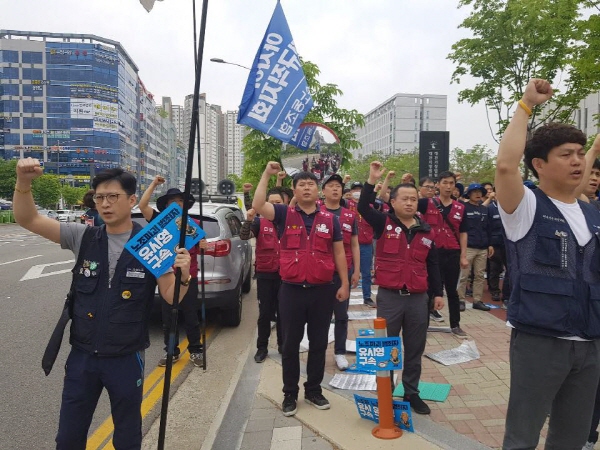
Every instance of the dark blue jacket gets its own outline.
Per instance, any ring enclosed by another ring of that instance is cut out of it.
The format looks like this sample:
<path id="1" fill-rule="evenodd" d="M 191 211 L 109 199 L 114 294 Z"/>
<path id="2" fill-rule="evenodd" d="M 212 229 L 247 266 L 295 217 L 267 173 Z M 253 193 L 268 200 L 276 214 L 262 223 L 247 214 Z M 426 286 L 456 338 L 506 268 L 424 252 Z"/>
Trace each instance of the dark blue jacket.
<path id="1" fill-rule="evenodd" d="M 467 232 L 468 236 L 467 247 L 479 249 L 487 249 L 490 245 L 490 224 L 487 207 L 482 205 L 474 205 L 468 202 L 469 203 L 465 203 L 464 220 L 467 225 Z"/>
<path id="2" fill-rule="evenodd" d="M 524 237 L 516 242 L 505 240 L 510 261 L 510 276 L 512 288 L 507 318 L 515 328 L 531 333 L 557 337 L 574 336 L 590 339 L 600 338 L 600 215 L 594 207 L 579 200 L 588 227 L 593 237 L 584 247 L 580 246 L 565 219 L 557 208 L 540 188 L 534 191 L 537 201 L 536 211 L 532 227 Z"/>
<path id="3" fill-rule="evenodd" d="M 501 220 L 497 203 L 493 201 L 488 204 L 488 218 L 490 225 L 490 245 L 495 246 L 504 246 L 504 237 L 503 228 Z"/>
<path id="4" fill-rule="evenodd" d="M 153 303 L 156 284 L 156 279 L 131 253 L 124 249 L 118 261 L 113 278 L 109 283 L 108 264 L 108 239 L 104 226 L 94 228 L 94 232 L 86 234 L 90 237 L 80 264 L 75 266 L 73 270 L 75 279 L 70 342 L 74 347 L 99 356 L 118 356 L 130 354 L 149 347 L 148 320 Z M 131 237 L 141 230 L 140 224 L 134 223 Z"/>

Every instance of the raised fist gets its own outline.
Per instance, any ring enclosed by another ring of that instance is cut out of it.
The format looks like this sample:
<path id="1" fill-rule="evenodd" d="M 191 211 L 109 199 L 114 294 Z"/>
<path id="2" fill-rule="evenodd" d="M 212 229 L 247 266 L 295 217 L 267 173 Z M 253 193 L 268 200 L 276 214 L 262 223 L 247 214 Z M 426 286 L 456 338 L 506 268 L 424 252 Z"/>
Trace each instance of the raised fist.
<path id="1" fill-rule="evenodd" d="M 286 171 L 279 171 L 277 174 L 277 178 L 281 180 L 285 179 L 287 175 Z"/>
<path id="2" fill-rule="evenodd" d="M 251 208 L 252 209 L 247 210 L 247 215 L 246 217 L 247 221 L 253 221 L 256 216 L 256 212 L 255 209 Z"/>
<path id="3" fill-rule="evenodd" d="M 541 79 L 533 78 L 529 82 L 525 88 L 522 99 L 527 106 L 531 108 L 534 106 L 539 105 L 545 102 L 550 99 L 553 95 L 553 90 L 549 82 L 545 80 Z"/>
<path id="4" fill-rule="evenodd" d="M 266 164 L 265 173 L 271 176 L 276 175 L 281 171 L 281 167 L 279 163 L 274 161 L 270 161 L 267 165 Z"/>
<path id="5" fill-rule="evenodd" d="M 43 169 L 38 159 L 30 158 L 25 158 L 18 161 L 16 168 L 17 180 L 26 180 L 31 181 L 43 175 Z"/>
<path id="6" fill-rule="evenodd" d="M 254 186 L 250 183 L 244 183 L 243 186 L 243 192 L 245 193 L 250 192 L 253 187 Z"/>
<path id="7" fill-rule="evenodd" d="M 164 183 L 165 183 L 165 178 L 159 175 L 156 175 L 153 181 L 154 184 L 156 185 L 160 185 Z"/>
<path id="8" fill-rule="evenodd" d="M 371 176 L 375 179 L 379 179 L 385 171 L 386 169 L 384 168 L 382 163 L 378 161 L 374 161 L 370 163 L 370 176 Z"/>

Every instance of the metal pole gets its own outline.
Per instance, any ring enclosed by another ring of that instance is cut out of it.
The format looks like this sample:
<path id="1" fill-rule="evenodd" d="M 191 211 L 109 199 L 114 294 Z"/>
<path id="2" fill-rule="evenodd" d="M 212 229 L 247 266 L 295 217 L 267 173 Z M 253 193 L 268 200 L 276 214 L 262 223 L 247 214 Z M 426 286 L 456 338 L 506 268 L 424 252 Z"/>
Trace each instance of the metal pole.
<path id="1" fill-rule="evenodd" d="M 175 331 L 177 327 L 178 309 L 180 290 L 181 274 L 181 270 L 177 268 L 173 299 L 173 305 L 169 338 L 169 344 L 167 350 L 167 359 L 164 382 L 161 412 L 159 431 L 158 450 L 164 450 L 164 443 L 165 439 L 169 397 L 173 358 L 173 353 L 175 342 Z M 198 110 L 200 86 L 202 61 L 203 56 L 208 0 L 203 0 L 200 39 L 197 51 L 198 52 L 193 100 L 191 124 L 188 146 L 188 154 L 184 194 L 184 198 L 188 198 L 190 194 L 193 163 L 193 156 L 196 133 L 198 118 Z M 188 209 L 187 202 L 184 202 L 180 235 L 179 246 L 184 248 L 188 217 Z"/>

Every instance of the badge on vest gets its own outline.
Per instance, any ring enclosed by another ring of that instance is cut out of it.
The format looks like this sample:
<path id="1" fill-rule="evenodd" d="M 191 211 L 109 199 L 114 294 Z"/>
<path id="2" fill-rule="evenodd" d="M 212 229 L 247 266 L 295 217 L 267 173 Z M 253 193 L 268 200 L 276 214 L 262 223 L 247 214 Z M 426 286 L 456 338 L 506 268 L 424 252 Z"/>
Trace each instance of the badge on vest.
<path id="1" fill-rule="evenodd" d="M 391 231 L 393 227 L 391 226 L 393 225 L 387 225 L 386 229 L 389 231 Z"/>
<path id="2" fill-rule="evenodd" d="M 98 262 L 92 261 L 84 260 L 82 264 L 82 267 L 85 269 L 96 270 L 98 266 Z"/>
<path id="3" fill-rule="evenodd" d="M 316 231 L 328 234 L 329 233 L 329 229 L 327 227 L 323 222 L 316 227 Z"/>
<path id="4" fill-rule="evenodd" d="M 142 269 L 130 269 L 128 268 L 126 273 L 126 277 L 133 278 L 141 278 L 141 279 L 145 278 L 146 274 Z"/>
<path id="5" fill-rule="evenodd" d="M 127 300 L 127 299 L 131 298 L 131 292 L 127 290 L 124 290 L 121 295 L 123 299 Z"/>
<path id="6" fill-rule="evenodd" d="M 399 227 L 396 227 L 394 231 L 398 234 L 400 234 L 402 231 L 401 227 L 397 226 Z"/>
<path id="7" fill-rule="evenodd" d="M 427 238 L 422 238 L 422 240 L 421 240 L 423 244 L 424 245 L 429 248 L 431 248 L 432 240 L 431 240 Z"/>
<path id="8" fill-rule="evenodd" d="M 351 232 L 352 230 L 352 226 L 350 224 L 346 223 L 343 224 L 343 229 L 346 231 Z"/>

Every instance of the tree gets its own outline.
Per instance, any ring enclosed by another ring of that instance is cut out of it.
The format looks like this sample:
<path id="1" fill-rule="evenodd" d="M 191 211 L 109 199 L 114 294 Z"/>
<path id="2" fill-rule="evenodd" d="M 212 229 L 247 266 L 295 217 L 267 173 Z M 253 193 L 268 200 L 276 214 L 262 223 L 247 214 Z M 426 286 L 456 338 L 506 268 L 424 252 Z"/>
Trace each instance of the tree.
<path id="1" fill-rule="evenodd" d="M 321 123 L 332 129 L 340 139 L 339 150 L 342 154 L 344 167 L 348 167 L 351 156 L 350 149 L 358 148 L 360 144 L 355 138 L 353 130 L 354 126 L 364 126 L 363 116 L 356 110 L 346 110 L 338 107 L 336 97 L 343 94 L 336 84 L 328 84 L 322 85 L 316 78 L 321 73 L 317 65 L 306 60 L 303 64 L 304 73 L 315 105 L 306 116 L 304 121 Z M 252 183 L 256 186 L 268 161 L 277 161 L 281 163 L 281 154 L 282 142 L 257 130 L 253 130 L 243 139 L 243 149 L 245 157 L 242 179 Z"/>
<path id="2" fill-rule="evenodd" d="M 34 180 L 32 184 L 32 189 L 34 200 L 41 206 L 47 208 L 53 208 L 58 202 L 60 198 L 60 190 L 61 188 L 58 176 L 54 175 L 42 175 L 42 176 Z"/>
<path id="3" fill-rule="evenodd" d="M 236 186 L 236 190 L 239 191 L 241 190 L 243 183 L 241 177 L 235 174 L 229 174 L 227 177 L 227 179 L 231 180 L 235 185 Z"/>
<path id="4" fill-rule="evenodd" d="M 522 96 L 523 90 L 529 79 L 534 77 L 546 79 L 557 87 L 552 103 L 543 108 L 535 108 L 530 120 L 530 126 L 532 130 L 545 121 L 555 121 L 570 122 L 574 111 L 582 99 L 600 88 L 600 75 L 597 69 L 598 49 L 600 45 L 597 32 L 600 28 L 598 16 L 591 16 L 587 21 L 581 18 L 585 8 L 592 6 L 590 2 L 579 0 L 461 0 L 458 7 L 471 6 L 473 11 L 459 26 L 470 30 L 474 37 L 461 39 L 452 46 L 452 51 L 447 57 L 457 64 L 451 82 L 459 84 L 467 74 L 476 80 L 476 86 L 459 91 L 459 102 L 465 101 L 472 105 L 483 101 L 487 107 L 489 127 L 497 142 L 506 127 L 515 104 Z M 594 47 L 584 40 L 589 39 L 594 42 Z M 489 117 L 491 111 L 494 118 Z"/>
<path id="5" fill-rule="evenodd" d="M 72 206 L 81 203 L 85 194 L 89 190 L 89 186 L 79 187 L 72 187 L 68 185 L 62 185 L 62 195 L 65 203 Z"/>
<path id="6" fill-rule="evenodd" d="M 496 159 L 492 154 L 490 149 L 484 145 L 476 145 L 471 149 L 467 151 L 455 147 L 451 155 L 450 167 L 452 171 L 457 172 L 461 174 L 461 183 L 466 185 L 473 182 L 481 183 L 484 182 L 493 182 L 495 174 L 495 163 Z"/>
<path id="7" fill-rule="evenodd" d="M 11 199 L 14 189 L 16 182 L 16 170 L 17 160 L 0 160 L 0 198 Z"/>
<path id="8" fill-rule="evenodd" d="M 419 159 L 418 149 L 411 152 L 398 155 L 385 156 L 379 152 L 375 152 L 360 159 L 352 161 L 347 172 L 351 177 L 352 180 L 364 182 L 368 179 L 371 161 L 380 161 L 388 171 L 391 170 L 397 173 L 391 184 L 394 185 L 401 183 L 401 176 L 405 173 L 410 173 L 418 179 Z"/>

